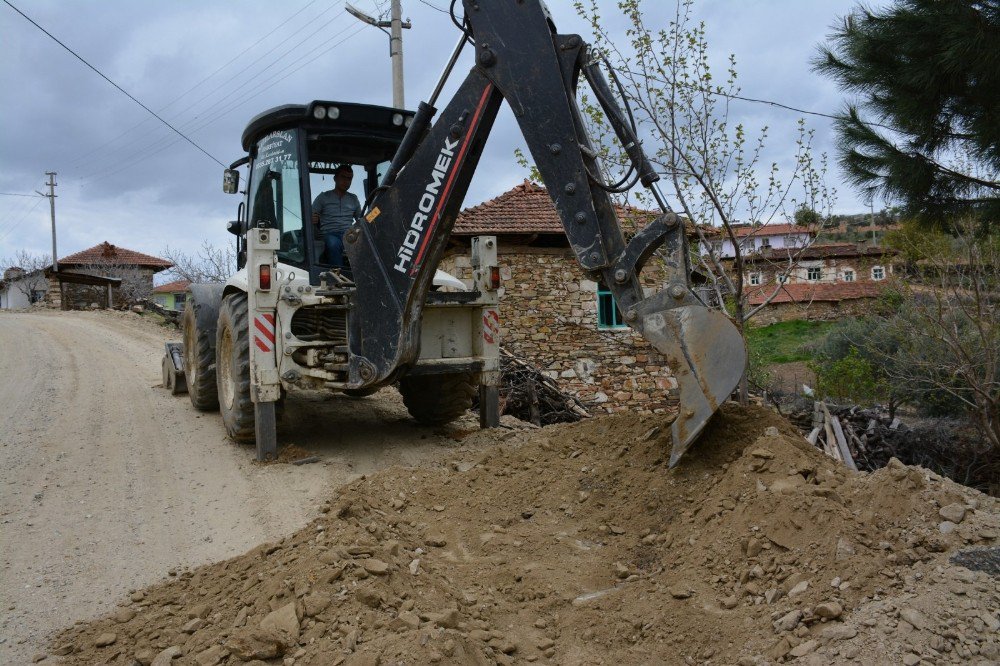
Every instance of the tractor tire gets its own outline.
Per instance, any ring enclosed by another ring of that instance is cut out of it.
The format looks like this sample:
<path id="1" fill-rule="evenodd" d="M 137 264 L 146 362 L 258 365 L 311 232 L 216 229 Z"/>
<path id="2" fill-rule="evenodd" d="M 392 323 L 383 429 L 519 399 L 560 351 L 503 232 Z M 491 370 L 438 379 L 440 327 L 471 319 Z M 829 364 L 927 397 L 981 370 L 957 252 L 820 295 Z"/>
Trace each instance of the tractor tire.
<path id="1" fill-rule="evenodd" d="M 235 442 L 250 443 L 255 442 L 255 410 L 250 388 L 249 331 L 247 296 L 243 293 L 231 293 L 224 298 L 219 313 L 216 344 L 218 362 L 216 375 L 220 410 L 228 434 Z"/>
<path id="2" fill-rule="evenodd" d="M 462 373 L 456 374 L 405 377 L 399 381 L 399 391 L 411 416 L 420 423 L 426 425 L 443 425 L 456 419 L 472 407 L 479 382 L 479 373 Z"/>
<path id="3" fill-rule="evenodd" d="M 188 394 L 192 404 L 198 411 L 215 411 L 219 408 L 216 380 L 216 324 L 223 285 L 191 285 L 182 320 L 184 351 L 184 371 Z"/>

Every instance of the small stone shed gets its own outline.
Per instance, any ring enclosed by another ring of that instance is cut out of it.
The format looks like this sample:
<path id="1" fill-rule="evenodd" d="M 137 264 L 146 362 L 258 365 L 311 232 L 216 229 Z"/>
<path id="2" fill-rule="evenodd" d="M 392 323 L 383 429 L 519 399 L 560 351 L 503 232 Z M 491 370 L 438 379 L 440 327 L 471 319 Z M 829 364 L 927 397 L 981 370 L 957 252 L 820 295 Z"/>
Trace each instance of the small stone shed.
<path id="1" fill-rule="evenodd" d="M 171 267 L 172 263 L 164 259 L 114 245 L 106 241 L 100 244 L 62 258 L 58 262 L 58 271 L 53 271 L 51 266 L 44 271 L 48 281 L 47 302 L 60 309 L 87 309 L 95 306 L 100 308 L 128 306 L 130 302 L 153 292 L 153 275 Z"/>
<path id="2" fill-rule="evenodd" d="M 597 412 L 612 412 L 635 409 L 660 413 L 676 409 L 676 383 L 663 358 L 643 338 L 625 326 L 609 292 L 598 283 L 584 277 L 569 244 L 553 204 L 544 187 L 526 181 L 501 195 L 460 213 L 452 233 L 452 245 L 439 267 L 466 281 L 472 277 L 468 254 L 473 235 L 496 235 L 498 240 L 502 282 L 500 304 L 502 344 L 511 352 L 537 366 Z M 652 213 L 631 209 L 618 210 L 626 235 L 652 218 Z M 663 284 L 663 278 L 652 260 L 642 274 L 648 289 Z"/>

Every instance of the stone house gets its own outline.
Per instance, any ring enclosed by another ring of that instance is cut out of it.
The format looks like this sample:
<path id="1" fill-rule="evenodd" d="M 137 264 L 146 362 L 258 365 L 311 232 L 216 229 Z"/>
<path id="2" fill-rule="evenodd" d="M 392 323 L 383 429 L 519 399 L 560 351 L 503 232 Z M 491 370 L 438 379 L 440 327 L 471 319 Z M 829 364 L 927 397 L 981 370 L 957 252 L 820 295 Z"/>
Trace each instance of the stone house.
<path id="1" fill-rule="evenodd" d="M 612 412 L 633 409 L 660 412 L 676 409 L 676 383 L 664 359 L 644 339 L 625 325 L 610 292 L 602 285 L 583 276 L 546 189 L 527 181 L 502 195 L 460 212 L 452 233 L 452 245 L 439 267 L 468 282 L 471 276 L 468 253 L 473 235 L 496 235 L 498 242 L 501 283 L 500 293 L 501 339 L 506 349 L 542 369 L 548 375 L 558 380 L 562 389 L 575 395 L 595 412 Z M 619 216 L 625 229 L 640 227 L 652 214 L 632 209 L 620 209 Z M 644 284 L 651 288 L 664 283 L 652 260 L 643 273 Z"/>
<path id="2" fill-rule="evenodd" d="M 894 272 L 893 260 L 897 253 L 893 249 L 849 243 L 815 244 L 795 254 L 797 261 L 789 268 L 790 252 L 773 249 L 747 256 L 744 269 L 751 307 L 761 304 L 780 286 L 778 293 L 766 308 L 755 318 L 758 323 L 765 324 L 794 319 L 827 320 L 863 314 L 882 290 L 882 285 Z"/>
<path id="3" fill-rule="evenodd" d="M 48 292 L 45 300 L 54 307 L 65 309 L 83 309 L 95 307 L 124 307 L 147 297 L 153 292 L 153 275 L 172 267 L 172 263 L 166 260 L 105 242 L 58 260 L 58 271 L 53 271 L 51 266 L 44 271 L 48 281 Z"/>

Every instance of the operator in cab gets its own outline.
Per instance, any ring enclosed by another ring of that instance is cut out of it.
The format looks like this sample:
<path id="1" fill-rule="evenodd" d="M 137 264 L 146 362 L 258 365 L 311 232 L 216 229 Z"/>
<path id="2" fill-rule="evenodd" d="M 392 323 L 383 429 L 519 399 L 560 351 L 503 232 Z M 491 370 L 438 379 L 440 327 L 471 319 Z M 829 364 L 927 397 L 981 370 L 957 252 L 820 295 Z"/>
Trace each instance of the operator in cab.
<path id="1" fill-rule="evenodd" d="M 361 214 L 361 203 L 356 195 L 348 191 L 353 179 L 353 168 L 348 164 L 340 164 L 334 172 L 334 189 L 322 192 L 314 199 L 312 206 L 312 221 L 318 230 L 317 238 L 322 238 L 325 249 L 325 262 L 336 268 L 343 268 L 343 236 L 353 223 L 359 219 Z"/>

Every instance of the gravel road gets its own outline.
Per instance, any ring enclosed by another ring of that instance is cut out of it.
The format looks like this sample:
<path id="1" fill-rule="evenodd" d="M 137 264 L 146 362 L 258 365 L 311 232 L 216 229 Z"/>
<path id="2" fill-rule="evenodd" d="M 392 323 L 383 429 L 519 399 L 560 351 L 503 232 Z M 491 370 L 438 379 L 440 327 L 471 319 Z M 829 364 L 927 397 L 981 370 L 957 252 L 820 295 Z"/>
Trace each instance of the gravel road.
<path id="1" fill-rule="evenodd" d="M 171 568 L 188 567 L 235 556 L 260 543 L 294 532 L 316 514 L 319 500 L 352 477 L 394 464 L 414 464 L 437 455 L 452 441 L 410 422 L 394 391 L 386 390 L 362 401 L 339 396 L 307 395 L 289 399 L 278 442 L 292 443 L 323 460 L 321 465 L 255 464 L 251 447 L 240 447 L 226 439 L 220 415 L 196 412 L 185 397 L 173 397 L 159 385 L 163 341 L 180 335 L 131 313 L 97 312 L 0 313 L 0 465 L 4 471 L 0 499 L 0 664 L 22 664 L 44 650 L 50 633 L 76 620 L 103 614 L 131 591 L 165 577 Z"/>

